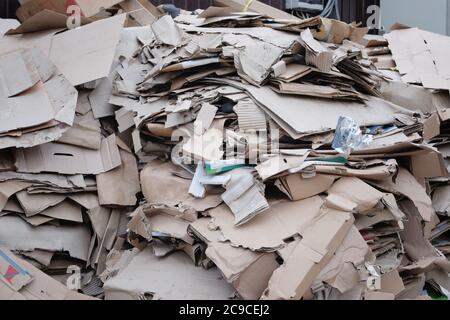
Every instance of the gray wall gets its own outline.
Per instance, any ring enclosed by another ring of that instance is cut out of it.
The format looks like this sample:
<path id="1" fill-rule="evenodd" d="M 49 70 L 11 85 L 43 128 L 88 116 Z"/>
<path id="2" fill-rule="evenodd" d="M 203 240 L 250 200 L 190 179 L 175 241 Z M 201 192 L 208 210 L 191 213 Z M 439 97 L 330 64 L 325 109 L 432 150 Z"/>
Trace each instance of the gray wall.
<path id="1" fill-rule="evenodd" d="M 387 32 L 393 24 L 397 22 L 405 24 L 414 27 L 418 27 L 425 30 L 442 34 L 450 35 L 450 0 L 381 0 L 381 14 L 382 26 L 384 26 Z"/>

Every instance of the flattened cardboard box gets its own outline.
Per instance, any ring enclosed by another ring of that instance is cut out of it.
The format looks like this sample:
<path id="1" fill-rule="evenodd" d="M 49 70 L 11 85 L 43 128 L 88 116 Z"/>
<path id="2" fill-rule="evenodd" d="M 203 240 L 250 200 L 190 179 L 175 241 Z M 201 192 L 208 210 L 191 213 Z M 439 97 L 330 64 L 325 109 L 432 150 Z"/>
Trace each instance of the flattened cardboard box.
<path id="1" fill-rule="evenodd" d="M 12 51 L 21 48 L 27 48 L 37 46 L 48 56 L 62 74 L 68 79 L 71 84 L 75 86 L 106 77 L 110 74 L 110 70 L 126 17 L 126 13 L 105 19 L 99 20 L 76 29 L 65 31 L 58 34 L 56 29 L 17 35 L 5 36 L 0 39 L 0 53 Z"/>
<path id="2" fill-rule="evenodd" d="M 116 142 L 115 136 L 112 135 L 107 138 L 103 139 L 100 150 L 94 150 L 81 148 L 76 146 L 54 143 L 48 143 L 36 147 L 25 149 L 16 149 L 16 165 L 19 172 L 31 173 L 50 172 L 65 174 L 100 174 L 111 170 L 121 165 L 121 157 Z"/>

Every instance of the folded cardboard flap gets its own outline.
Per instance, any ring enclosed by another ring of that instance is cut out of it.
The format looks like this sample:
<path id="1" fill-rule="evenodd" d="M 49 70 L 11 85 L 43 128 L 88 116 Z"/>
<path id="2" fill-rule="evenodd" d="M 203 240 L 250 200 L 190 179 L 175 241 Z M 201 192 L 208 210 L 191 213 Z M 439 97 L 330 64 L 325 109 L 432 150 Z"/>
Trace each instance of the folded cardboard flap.
<path id="1" fill-rule="evenodd" d="M 280 189 L 288 195 L 291 200 L 295 201 L 304 199 L 315 196 L 327 191 L 338 177 L 336 176 L 319 174 L 311 178 L 303 178 L 301 174 L 293 174 L 280 178 L 278 183 L 276 184 Z"/>
<path id="2" fill-rule="evenodd" d="M 53 62 L 57 67 L 74 86 L 109 76 L 112 63 L 115 55 L 116 47 L 119 42 L 124 23 L 126 18 L 126 14 L 121 14 L 110 18 L 97 21 L 79 28 L 53 35 L 50 57 Z M 66 50 L 70 48 L 73 50 Z"/>
<path id="3" fill-rule="evenodd" d="M 18 95 L 10 98 L 4 98 L 0 97 L 1 102 L 0 107 L 0 112 L 2 113 L 2 117 L 0 120 L 0 133 L 22 129 L 29 127 L 38 126 L 49 122 L 54 119 L 55 112 L 44 86 L 40 80 L 37 84 Z M 33 108 L 29 107 L 33 104 Z"/>
<path id="4" fill-rule="evenodd" d="M 137 201 L 136 194 L 141 191 L 141 188 L 139 180 L 139 174 L 136 159 L 133 154 L 121 149 L 119 150 L 122 163 L 120 166 L 105 173 L 102 173 L 96 176 L 96 179 L 98 191 L 99 201 L 101 205 L 110 206 L 134 206 Z M 117 185 L 116 181 L 120 181 L 120 185 Z"/>
<path id="5" fill-rule="evenodd" d="M 269 203 L 271 206 L 267 211 L 257 216 L 247 223 L 240 226 L 234 226 L 234 217 L 231 211 L 224 204 L 211 210 L 210 214 L 213 219 L 213 224 L 219 227 L 225 239 L 229 240 L 233 245 L 260 251 L 272 251 L 282 248 L 287 244 L 283 241 L 300 233 L 302 229 L 320 214 L 320 209 L 323 204 L 323 200 L 317 196 L 307 199 L 293 202 L 285 200 L 280 200 Z"/>
<path id="6" fill-rule="evenodd" d="M 442 154 L 437 151 L 429 152 L 425 151 L 411 156 L 411 171 L 414 176 L 419 179 L 424 178 L 449 177 L 449 173 L 445 164 Z"/>
<path id="7" fill-rule="evenodd" d="M 305 294 L 322 269 L 330 262 L 334 254 L 344 240 L 352 226 L 354 221 L 353 216 L 348 213 L 325 208 L 321 216 L 314 221 L 305 231 L 302 239 L 282 266 L 275 270 L 269 282 L 269 286 L 263 298 L 268 299 L 284 299 L 289 300 L 293 299 L 298 300 L 302 298 Z"/>
<path id="8" fill-rule="evenodd" d="M 25 149 L 16 149 L 16 165 L 19 172 L 32 173 L 51 172 L 63 174 L 100 174 L 111 170 L 121 165 L 121 157 L 115 140 L 115 134 L 103 139 L 100 150 L 96 150 L 86 149 L 74 146 L 56 143 L 48 143 L 36 147 Z"/>
<path id="9" fill-rule="evenodd" d="M 360 283 L 361 279 L 358 269 L 366 260 L 371 261 L 375 259 L 371 255 L 371 251 L 368 245 L 356 227 L 353 226 L 331 260 L 321 271 L 319 275 L 315 280 L 312 287 L 319 285 L 323 282 L 328 284 L 334 288 L 338 289 L 340 293 L 345 293 L 351 290 Z"/>
<path id="10" fill-rule="evenodd" d="M 0 96 L 3 98 L 9 98 L 19 94 L 31 88 L 41 80 L 31 55 L 31 51 L 27 50 L 17 50 L 1 55 L 0 58 Z"/>

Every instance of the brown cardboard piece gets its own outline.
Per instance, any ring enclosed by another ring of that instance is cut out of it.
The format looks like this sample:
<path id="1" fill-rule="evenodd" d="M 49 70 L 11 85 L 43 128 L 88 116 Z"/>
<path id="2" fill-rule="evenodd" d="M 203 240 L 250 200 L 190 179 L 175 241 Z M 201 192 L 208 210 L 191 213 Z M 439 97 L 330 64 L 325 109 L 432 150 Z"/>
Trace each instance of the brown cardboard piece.
<path id="1" fill-rule="evenodd" d="M 27 216 L 32 216 L 37 214 L 64 201 L 66 197 L 65 195 L 53 194 L 30 194 L 25 191 L 21 191 L 16 194 L 17 199 L 24 211 Z"/>
<path id="2" fill-rule="evenodd" d="M 115 53 L 115 49 L 119 41 L 126 15 L 121 14 L 107 19 L 94 22 L 77 29 L 67 31 L 53 36 L 50 58 L 57 67 L 73 85 L 77 85 L 102 78 L 108 76 Z M 68 46 L 74 50 L 67 50 Z"/>
<path id="3" fill-rule="evenodd" d="M 383 198 L 383 193 L 357 178 L 349 177 L 350 178 L 344 177 L 334 183 L 332 187 L 328 191 L 328 196 L 326 199 L 326 205 L 331 208 L 348 212 L 363 214 L 371 211 L 380 203 Z"/>
<path id="4" fill-rule="evenodd" d="M 259 299 L 266 288 L 270 277 L 274 270 L 279 267 L 274 253 L 258 253 L 238 247 L 231 246 L 229 242 L 220 242 L 220 232 L 216 230 L 211 230 L 209 226 L 211 219 L 207 218 L 202 218 L 190 224 L 189 231 L 207 243 L 206 256 L 212 260 L 224 276 L 227 281 L 232 283 L 242 298 L 254 300 Z"/>
<path id="5" fill-rule="evenodd" d="M 121 165 L 121 160 L 119 151 L 115 140 L 115 136 L 113 135 L 103 139 L 100 150 L 91 150 L 69 145 L 54 143 L 50 143 L 27 149 L 18 149 L 16 152 L 16 165 L 19 172 L 35 173 L 46 172 L 54 172 L 64 174 L 97 174 L 109 171 Z"/>
<path id="6" fill-rule="evenodd" d="M 158 214 L 150 214 L 152 215 L 147 216 L 148 221 L 150 224 L 152 232 L 173 238 L 181 240 L 189 244 L 194 245 L 194 239 L 188 235 L 187 230 L 188 230 L 189 222 L 183 219 L 178 218 L 164 213 Z"/>
<path id="7" fill-rule="evenodd" d="M 113 206 L 131 206 L 135 205 L 137 201 L 136 194 L 141 191 L 139 176 L 136 160 L 133 154 L 120 148 L 120 156 L 122 160 L 122 164 L 118 167 L 108 172 L 97 175 L 96 177 L 99 200 L 100 205 Z M 120 181 L 120 185 L 117 185 L 116 181 Z"/>
<path id="8" fill-rule="evenodd" d="M 422 219 L 426 222 L 430 222 L 435 214 L 430 197 L 427 195 L 426 191 L 418 182 L 410 172 L 403 168 L 400 168 L 394 182 L 387 180 L 374 183 L 373 184 L 385 191 L 403 195 L 409 198 L 414 204 L 420 213 Z"/>
<path id="9" fill-rule="evenodd" d="M 398 296 L 405 288 L 403 281 L 399 274 L 398 270 L 394 270 L 381 276 L 381 291 L 386 293 L 390 293 L 394 295 L 394 296 Z"/>
<path id="10" fill-rule="evenodd" d="M 149 299 L 175 300 L 196 299 L 206 300 L 213 299 L 221 300 L 229 298 L 233 292 L 232 287 L 226 284 L 224 280 L 220 278 L 217 269 L 206 270 L 194 266 L 188 256 L 182 252 L 176 252 L 164 258 L 159 258 L 154 255 L 152 248 L 147 248 L 133 257 L 128 265 L 114 277 L 106 281 L 104 285 L 106 300 L 112 300 L 121 299 L 126 300 Z"/>
<path id="11" fill-rule="evenodd" d="M 437 151 L 422 151 L 424 152 L 417 153 L 411 157 L 411 171 L 414 176 L 418 179 L 424 178 L 447 177 L 450 175 L 445 164 L 442 154 Z"/>
<path id="12" fill-rule="evenodd" d="M 36 228 L 33 227 L 19 217 L 13 216 L 0 217 L 0 245 L 6 246 L 12 250 L 17 250 L 32 251 L 35 249 L 41 249 L 49 251 L 68 251 L 71 257 L 87 261 L 88 257 L 88 249 L 91 236 L 90 231 L 88 227 L 80 224 L 73 226 L 63 226 L 43 225 Z"/>
<path id="13" fill-rule="evenodd" d="M 198 211 L 204 211 L 216 207 L 223 202 L 219 194 L 207 194 L 206 198 L 202 199 L 197 199 L 191 196 L 188 192 L 191 182 L 190 180 L 184 179 L 176 176 L 173 174 L 179 170 L 171 163 L 166 163 L 156 160 L 151 162 L 141 171 L 140 176 L 142 191 L 149 204 L 162 205 L 170 207 L 178 206 L 187 209 L 192 208 Z M 158 185 L 153 182 L 158 180 Z"/>
<path id="14" fill-rule="evenodd" d="M 300 300 L 305 294 L 322 269 L 330 262 L 334 254 L 346 237 L 353 224 L 354 220 L 352 215 L 348 213 L 325 208 L 309 227 L 304 230 L 303 237 L 285 263 L 274 272 L 269 282 L 269 286 L 263 298 L 268 299 L 290 299 Z"/>
<path id="15" fill-rule="evenodd" d="M 58 73 L 53 65 L 40 50 L 36 49 L 22 49 L 3 54 L 1 58 L 5 64 L 0 72 L 3 80 L 0 84 L 0 98 L 3 102 L 2 107 L 4 115 L 2 127 L 2 133 L 0 137 L 0 148 L 17 147 L 30 147 L 47 142 L 56 140 L 73 122 L 78 93 L 63 76 Z M 5 73 L 12 73 L 8 68 L 14 68 L 15 77 L 5 77 Z"/>
<path id="16" fill-rule="evenodd" d="M 224 79 L 214 79 L 215 82 L 227 84 L 246 91 L 257 104 L 281 127 L 293 138 L 298 138 L 306 134 L 321 133 L 334 130 L 340 116 L 347 116 L 355 120 L 360 126 L 381 125 L 394 123 L 394 113 L 401 113 L 407 115 L 412 115 L 412 112 L 383 100 L 372 97 L 364 104 L 353 102 L 329 101 L 307 97 L 287 96 L 278 94 L 266 86 L 260 88 Z M 301 101 L 302 109 L 297 108 L 299 101 Z M 301 112 L 302 117 L 297 116 Z M 320 117 L 316 116 L 320 113 Z"/>
<path id="17" fill-rule="evenodd" d="M 357 269 L 366 260 L 366 256 L 370 255 L 370 250 L 366 242 L 356 228 L 357 227 L 352 227 L 340 246 L 329 263 L 321 271 L 317 278 L 312 284 L 324 282 L 339 290 L 340 293 L 344 293 L 357 286 L 360 281 L 360 276 Z"/>
<path id="18" fill-rule="evenodd" d="M 70 201 L 63 201 L 62 203 L 55 205 L 57 206 L 52 207 L 40 212 L 40 215 L 51 218 L 61 220 L 79 223 L 83 223 L 83 218 L 82 214 L 81 207 L 77 205 Z"/>
<path id="19" fill-rule="evenodd" d="M 234 224 L 234 216 L 224 204 L 212 210 L 209 213 L 213 219 L 212 223 L 219 227 L 225 239 L 230 241 L 232 245 L 260 251 L 273 251 L 281 248 L 286 245 L 285 240 L 298 234 L 302 234 L 301 230 L 309 223 L 320 214 L 320 209 L 323 204 L 323 200 L 319 197 L 314 197 L 307 199 L 293 202 L 289 201 L 278 201 L 271 203 L 271 207 L 264 213 L 257 216 L 249 222 L 237 228 Z"/>
<path id="20" fill-rule="evenodd" d="M 79 28 L 59 33 L 55 30 L 50 30 L 26 34 L 6 36 L 0 39 L 1 47 L 0 52 L 6 52 L 21 48 L 30 48 L 37 45 L 50 59 L 55 64 L 58 69 L 69 81 L 73 85 L 78 85 L 106 77 L 109 75 L 115 52 L 117 44 L 118 45 L 126 15 L 122 14 L 85 25 Z M 69 46 L 73 50 L 66 50 Z"/>
<path id="21" fill-rule="evenodd" d="M 392 51 L 393 57 L 401 74 L 403 75 L 402 80 L 407 83 L 422 83 L 425 88 L 438 89 L 450 90 L 450 82 L 448 78 L 450 74 L 450 65 L 445 57 L 445 53 L 450 47 L 450 37 L 445 36 L 421 30 L 417 28 L 407 28 L 409 29 L 395 30 L 385 35 L 385 37 L 389 42 L 389 47 Z"/>
<path id="22" fill-rule="evenodd" d="M 31 184 L 27 182 L 16 181 L 12 180 L 13 181 L 4 181 L 0 182 L 0 211 L 2 211 L 7 203 L 9 198 L 13 195 L 20 191 L 25 189 L 31 186 Z"/>
<path id="23" fill-rule="evenodd" d="M 325 175 L 319 174 L 311 178 L 303 178 L 301 174 L 293 174 L 280 178 L 276 183 L 277 187 L 282 191 L 287 194 L 292 201 L 302 200 L 310 197 L 315 196 L 327 191 L 338 177 L 330 175 Z"/>

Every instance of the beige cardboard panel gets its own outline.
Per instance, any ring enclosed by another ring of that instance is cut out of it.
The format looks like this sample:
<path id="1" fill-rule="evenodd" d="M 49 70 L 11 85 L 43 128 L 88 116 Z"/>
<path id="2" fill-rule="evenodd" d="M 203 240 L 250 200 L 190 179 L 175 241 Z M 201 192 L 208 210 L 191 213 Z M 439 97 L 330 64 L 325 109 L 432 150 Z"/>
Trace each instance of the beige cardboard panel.
<path id="1" fill-rule="evenodd" d="M 83 223 L 83 218 L 81 208 L 80 206 L 70 201 L 65 201 L 61 203 L 39 213 L 44 216 L 53 218 L 55 219 L 68 221 L 72 222 Z"/>
<path id="2" fill-rule="evenodd" d="M 357 178 L 349 177 L 344 177 L 334 183 L 332 187 L 328 191 L 328 196 L 326 200 L 326 204 L 328 207 L 350 212 L 359 213 L 363 214 L 373 209 L 383 198 L 383 193 Z"/>
<path id="3" fill-rule="evenodd" d="M 38 228 L 34 228 L 20 218 L 11 216 L 0 217 L 0 245 L 5 246 L 13 250 L 20 250 L 31 251 L 35 249 L 41 249 L 49 251 L 68 251 L 72 257 L 86 261 L 88 257 L 88 250 L 90 238 L 90 232 L 88 228 L 82 225 L 72 226 L 61 226 L 57 227 L 50 225 L 43 225 Z"/>
<path id="4" fill-rule="evenodd" d="M 44 172 L 57 172 L 63 174 L 97 174 L 106 172 L 120 166 L 121 160 L 118 148 L 115 141 L 115 136 L 112 135 L 107 138 L 103 139 L 100 150 L 91 150 L 69 145 L 54 143 L 45 144 L 37 147 L 26 149 L 18 149 L 16 153 L 17 160 L 16 163 L 19 172 L 37 173 Z"/>
<path id="5" fill-rule="evenodd" d="M 37 261 L 43 265 L 45 266 L 49 266 L 51 262 L 52 258 L 54 254 L 55 253 L 47 251 L 41 250 L 35 250 L 31 252 L 21 252 L 21 255 L 31 258 Z"/>
<path id="6" fill-rule="evenodd" d="M 1 106 L 1 112 L 4 116 L 1 120 L 1 132 L 5 132 L 39 125 L 46 123 L 54 119 L 55 111 L 52 106 L 50 100 L 42 82 L 39 82 L 34 86 L 21 94 L 10 98 L 4 97 L 0 97 L 2 101 Z M 32 104 L 33 108 L 29 108 Z"/>
<path id="7" fill-rule="evenodd" d="M 77 85 L 109 76 L 109 74 L 115 53 L 115 49 L 119 41 L 126 15 L 122 14 L 106 19 L 94 22 L 77 29 L 71 30 L 58 34 L 53 37 L 50 58 L 57 67 L 73 85 Z M 66 49 L 71 47 L 71 51 Z"/>
<path id="8" fill-rule="evenodd" d="M 395 270 L 385 274 L 381 277 L 381 291 L 384 292 L 394 294 L 394 296 L 398 296 L 405 288 L 403 281 L 399 274 L 397 270 Z"/>
<path id="9" fill-rule="evenodd" d="M 319 215 L 323 200 L 319 197 L 315 197 L 304 200 L 294 202 L 288 201 L 279 201 L 272 203 L 270 208 L 265 212 L 257 216 L 248 223 L 238 227 L 234 226 L 234 219 L 233 215 L 225 205 L 220 206 L 210 211 L 210 214 L 213 219 L 213 224 L 219 227 L 224 237 L 232 243 L 232 245 L 239 246 L 253 250 L 264 250 L 273 251 L 282 247 L 285 245 L 284 240 L 289 238 L 297 234 L 302 234 L 302 230 L 315 218 Z"/>
<path id="10" fill-rule="evenodd" d="M 304 199 L 321 194 L 329 189 L 337 178 L 336 176 L 326 175 L 317 175 L 312 178 L 304 178 L 299 174 L 294 174 L 279 179 L 281 183 L 285 187 L 291 200 L 295 201 Z"/>
<path id="11" fill-rule="evenodd" d="M 384 99 L 403 107 L 415 111 L 420 111 L 424 113 L 431 113 L 436 111 L 436 108 L 433 102 L 433 95 L 431 91 L 422 87 L 417 85 L 407 84 L 401 82 L 395 81 L 391 81 L 389 82 L 383 83 L 381 91 Z"/>
<path id="12" fill-rule="evenodd" d="M 100 205 L 115 206 L 131 206 L 135 205 L 137 201 L 136 194 L 141 191 L 139 176 L 136 160 L 133 154 L 123 150 L 120 150 L 120 154 L 122 161 L 122 165 L 119 167 L 108 172 L 97 175 L 96 178 Z M 115 184 L 120 180 L 120 185 Z"/>
<path id="13" fill-rule="evenodd" d="M 13 195 L 20 191 L 25 189 L 31 186 L 31 184 L 27 182 L 16 181 L 12 180 L 13 181 L 4 181 L 0 182 L 0 211 L 2 211 L 7 203 L 9 198 Z"/>
<path id="14" fill-rule="evenodd" d="M 400 168 L 394 182 L 390 180 L 386 180 L 382 182 L 373 183 L 378 187 L 389 192 L 401 194 L 409 198 L 414 204 L 419 211 L 422 218 L 425 222 L 430 222 L 435 213 L 433 209 L 431 200 L 426 191 L 418 182 L 410 172 L 403 168 Z"/>
<path id="15" fill-rule="evenodd" d="M 279 266 L 279 264 L 276 260 L 276 255 L 273 253 L 262 254 L 259 259 L 252 264 L 240 274 L 239 278 L 233 283 L 234 286 L 242 298 L 248 300 L 259 300 L 263 293 L 266 289 L 268 285 L 269 280 L 273 273 Z"/>
<path id="16" fill-rule="evenodd" d="M 424 261 L 428 258 L 437 259 L 446 259 L 441 255 L 440 255 L 432 245 L 429 240 L 424 238 L 423 229 L 420 216 L 417 209 L 411 201 L 405 201 L 400 204 L 400 208 L 404 211 L 407 216 L 408 220 L 405 221 L 405 230 L 401 235 L 404 242 L 405 250 L 409 257 L 416 262 Z"/>
<path id="17" fill-rule="evenodd" d="M 68 197 L 72 200 L 88 210 L 100 207 L 99 201 L 98 198 L 97 193 L 79 193 L 77 194 L 72 194 Z"/>
<path id="18" fill-rule="evenodd" d="M 322 270 L 313 284 L 323 282 L 327 283 L 338 290 L 342 293 L 346 292 L 357 286 L 360 280 L 360 276 L 356 268 L 362 264 L 366 260 L 366 256 L 369 254 L 370 250 L 366 242 L 356 228 L 357 227 L 352 227 L 346 237 L 330 262 Z"/>
<path id="19" fill-rule="evenodd" d="M 151 296 L 155 299 L 172 300 L 202 299 L 206 300 L 217 299 L 226 299 L 233 294 L 233 288 L 224 281 L 219 275 L 217 269 L 205 270 L 201 268 L 195 267 L 189 257 L 184 252 L 176 252 L 164 258 L 157 258 L 153 253 L 151 248 L 148 248 L 137 254 L 125 268 L 116 276 L 107 281 L 104 285 L 106 300 L 124 299 L 125 300 L 136 300 Z"/>
<path id="20" fill-rule="evenodd" d="M 55 220 L 54 218 L 49 217 L 41 215 L 38 214 L 31 217 L 28 217 L 22 214 L 17 215 L 24 220 L 32 226 L 37 227 Z"/>
<path id="21" fill-rule="evenodd" d="M 35 65 L 32 59 L 31 52 L 27 50 L 17 50 L 0 56 L 0 94 L 2 98 L 9 98 L 19 94 L 31 88 L 41 80 Z"/>
<path id="22" fill-rule="evenodd" d="M 50 207 L 54 206 L 62 202 L 66 197 L 65 195 L 51 194 L 30 194 L 25 191 L 21 191 L 16 194 L 17 199 L 27 216 L 32 216 L 41 212 L 45 210 Z"/>
<path id="23" fill-rule="evenodd" d="M 354 220 L 352 215 L 344 212 L 326 209 L 321 216 L 317 218 L 313 224 L 305 230 L 303 238 L 298 244 L 286 262 L 274 272 L 269 282 L 269 286 L 264 296 L 265 299 L 285 299 L 289 300 L 293 299 L 297 300 L 301 299 L 324 267 L 330 262 L 334 254 L 341 244 L 347 235 L 353 224 Z"/>
<path id="24" fill-rule="evenodd" d="M 356 226 L 358 230 L 362 230 L 367 229 L 381 222 L 394 221 L 395 219 L 394 215 L 388 210 L 386 209 L 379 212 L 378 212 L 373 216 L 368 216 L 360 215 L 356 217 L 355 226 Z"/>
<path id="25" fill-rule="evenodd" d="M 148 220 L 151 226 L 152 232 L 155 232 L 182 240 L 192 245 L 194 243 L 194 239 L 188 235 L 187 230 L 189 225 L 188 221 L 164 214 L 155 214 L 148 217 Z"/>
<path id="26" fill-rule="evenodd" d="M 435 152 L 422 152 L 411 157 L 411 170 L 413 175 L 418 179 L 424 178 L 447 177 L 449 174 L 444 162 L 442 154 Z"/>
<path id="27" fill-rule="evenodd" d="M 216 207 L 223 202 L 219 194 L 215 194 L 207 195 L 205 199 L 196 199 L 189 195 L 188 192 L 191 180 L 185 179 L 178 177 L 173 174 L 178 171 L 177 167 L 170 163 L 164 163 L 155 160 L 149 163 L 140 173 L 140 178 L 142 191 L 148 203 L 153 204 L 162 204 L 171 207 L 178 205 L 184 205 L 193 208 L 198 211 L 204 211 L 208 209 Z M 158 180 L 158 185 L 153 182 Z"/>
<path id="28" fill-rule="evenodd" d="M 283 129 L 289 132 L 291 131 L 295 134 L 318 133 L 334 130 L 340 116 L 348 116 L 357 122 L 361 126 L 380 125 L 393 123 L 395 113 L 402 113 L 408 115 L 413 115 L 410 111 L 380 99 L 372 97 L 364 104 L 353 102 L 327 101 L 312 98 L 281 95 L 266 87 L 257 88 L 256 87 L 222 79 L 217 81 L 223 82 L 244 89 Z M 300 99 L 302 107 L 299 110 L 298 106 Z M 297 116 L 301 113 L 301 117 Z"/>
<path id="29" fill-rule="evenodd" d="M 76 123 L 75 123 L 73 127 L 63 133 L 62 137 L 57 140 L 57 142 L 67 144 L 78 146 L 90 149 L 94 149 L 96 150 L 100 149 L 101 145 L 102 136 L 99 128 L 94 127 L 90 127 Z"/>
<path id="30" fill-rule="evenodd" d="M 371 181 L 382 181 L 391 177 L 397 172 L 397 165 L 393 163 L 388 165 L 376 166 L 360 170 L 339 166 L 316 166 L 316 172 L 318 173 L 338 176 L 349 177 L 354 177 Z"/>

